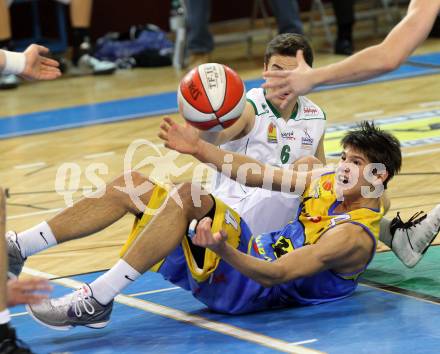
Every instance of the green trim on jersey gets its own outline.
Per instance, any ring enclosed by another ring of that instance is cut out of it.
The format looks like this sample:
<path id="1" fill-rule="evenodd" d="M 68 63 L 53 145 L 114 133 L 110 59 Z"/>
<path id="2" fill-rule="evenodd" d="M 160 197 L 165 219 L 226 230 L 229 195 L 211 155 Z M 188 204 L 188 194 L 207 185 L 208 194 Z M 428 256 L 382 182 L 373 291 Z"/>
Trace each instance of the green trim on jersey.
<path id="1" fill-rule="evenodd" d="M 259 115 L 258 112 L 257 108 L 255 104 L 252 100 L 247 98 L 246 101 L 252 104 L 252 105 L 254 109 L 255 115 L 257 116 Z"/>
<path id="2" fill-rule="evenodd" d="M 283 118 L 279 112 L 276 108 L 270 101 L 266 99 L 266 101 L 269 107 L 277 118 Z M 299 110 L 299 101 L 297 98 L 297 101 L 293 111 L 290 116 L 289 119 L 293 119 L 296 120 Z M 266 91 L 264 89 L 264 96 L 266 95 Z"/>

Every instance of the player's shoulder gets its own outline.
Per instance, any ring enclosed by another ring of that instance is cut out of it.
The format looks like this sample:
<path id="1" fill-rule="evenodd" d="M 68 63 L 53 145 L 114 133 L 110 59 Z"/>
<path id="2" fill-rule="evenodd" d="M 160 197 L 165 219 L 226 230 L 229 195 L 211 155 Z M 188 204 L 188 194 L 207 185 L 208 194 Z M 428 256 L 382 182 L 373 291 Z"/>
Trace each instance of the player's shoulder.
<path id="1" fill-rule="evenodd" d="M 302 120 L 309 120 L 315 119 L 326 120 L 326 115 L 322 108 L 307 97 L 305 96 L 299 96 L 298 99 L 299 107 L 298 118 Z"/>

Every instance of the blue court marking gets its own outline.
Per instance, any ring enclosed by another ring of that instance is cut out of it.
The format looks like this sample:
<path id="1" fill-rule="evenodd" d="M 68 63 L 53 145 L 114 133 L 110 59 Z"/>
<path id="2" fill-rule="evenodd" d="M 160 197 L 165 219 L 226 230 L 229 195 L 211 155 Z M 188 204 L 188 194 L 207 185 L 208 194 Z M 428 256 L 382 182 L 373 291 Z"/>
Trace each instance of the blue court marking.
<path id="1" fill-rule="evenodd" d="M 39 133 L 62 130 L 66 129 L 125 120 L 173 113 L 177 112 L 176 93 L 172 92 L 106 102 L 38 112 L 5 117 L 0 117 L 0 139 Z M 440 73 L 440 69 L 404 65 L 392 72 L 374 79 L 362 82 L 338 85 L 319 86 L 316 91 L 330 90 L 413 77 Z M 264 80 L 249 80 L 245 82 L 247 90 L 261 86 Z"/>
<path id="2" fill-rule="evenodd" d="M 408 62 L 413 63 L 415 63 L 425 65 L 436 65 L 440 66 L 440 53 L 432 53 L 428 54 L 411 56 L 408 60 Z"/>
<path id="3" fill-rule="evenodd" d="M 329 353 L 347 354 L 380 352 L 381 354 L 408 353 L 438 353 L 439 333 L 437 319 L 440 315 L 440 306 L 435 304 L 396 294 L 386 292 L 361 285 L 355 294 L 350 298 L 323 305 L 276 310 L 240 316 L 230 316 L 210 312 L 188 292 L 180 289 L 167 292 L 137 296 L 137 298 L 180 310 L 209 319 L 289 342 L 316 339 L 318 340 L 301 346 Z M 189 353 L 230 352 L 274 353 L 274 350 L 249 342 L 213 332 L 156 315 L 124 305 L 116 304 L 112 316 L 112 320 L 107 328 L 98 330 L 80 328 L 67 332 L 56 332 L 39 325 L 30 320 L 28 316 L 13 317 L 13 321 L 22 339 L 29 343 L 36 352 L 109 353 L 118 351 L 126 353 L 155 352 Z M 173 286 L 156 274 L 148 273 L 126 289 L 125 294 L 135 293 Z M 73 277 L 78 281 L 89 282 L 98 277 L 99 273 Z M 72 290 L 56 286 L 55 296 Z M 23 311 L 17 307 L 17 312 Z"/>

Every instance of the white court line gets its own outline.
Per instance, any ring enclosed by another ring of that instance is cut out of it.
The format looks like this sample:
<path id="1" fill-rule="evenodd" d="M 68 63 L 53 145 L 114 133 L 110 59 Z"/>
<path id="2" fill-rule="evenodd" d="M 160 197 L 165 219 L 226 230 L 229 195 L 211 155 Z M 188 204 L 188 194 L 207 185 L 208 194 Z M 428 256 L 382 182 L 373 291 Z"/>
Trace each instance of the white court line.
<path id="1" fill-rule="evenodd" d="M 432 101 L 428 102 L 424 102 L 419 104 L 419 106 L 425 108 L 427 107 L 440 106 L 440 101 Z"/>
<path id="2" fill-rule="evenodd" d="M 110 156 L 115 154 L 115 152 L 114 151 L 111 151 L 107 152 L 99 153 L 87 155 L 84 156 L 85 159 L 94 159 L 99 157 Z"/>
<path id="3" fill-rule="evenodd" d="M 323 354 L 323 352 L 291 344 L 284 341 L 227 324 L 209 320 L 201 316 L 191 314 L 186 312 L 143 300 L 138 299 L 124 295 L 118 295 L 115 299 L 116 302 L 148 312 L 200 327 L 206 329 L 243 340 L 251 342 L 280 351 L 288 353 L 301 354 Z M 58 276 L 48 273 L 43 272 L 27 267 L 23 267 L 23 272 L 30 275 L 42 277 L 47 279 L 58 278 Z M 79 288 L 83 283 L 67 278 L 51 280 L 53 282 L 71 288 Z"/>
<path id="4" fill-rule="evenodd" d="M 427 154 L 435 152 L 440 152 L 440 148 L 432 148 L 434 149 L 430 149 L 418 151 L 413 152 L 403 153 L 403 157 L 405 157 L 418 156 Z"/>
<path id="5" fill-rule="evenodd" d="M 311 340 L 306 340 L 302 341 L 289 343 L 289 344 L 294 346 L 295 345 L 299 345 L 313 343 L 318 341 L 318 339 L 309 339 Z"/>
<path id="6" fill-rule="evenodd" d="M 137 293 L 131 294 L 127 294 L 127 296 L 134 297 L 138 296 L 151 294 L 165 292 L 174 290 L 181 289 L 180 287 L 169 287 L 171 288 L 166 288 L 155 290 L 148 291 Z"/>
<path id="7" fill-rule="evenodd" d="M 385 112 L 382 110 L 378 110 L 374 111 L 362 112 L 354 114 L 354 117 L 357 118 L 363 118 L 367 117 L 376 116 L 383 114 Z"/>
<path id="8" fill-rule="evenodd" d="M 29 313 L 27 312 L 22 312 L 18 313 L 10 314 L 10 317 L 16 317 L 26 315 Z"/>
<path id="9" fill-rule="evenodd" d="M 35 163 L 23 164 L 14 166 L 15 169 L 23 169 L 37 167 L 43 167 L 47 165 L 45 162 L 37 162 Z"/>
<path id="10" fill-rule="evenodd" d="M 29 213 L 21 214 L 10 216 L 7 217 L 7 220 L 11 220 L 23 218 L 36 215 L 48 214 L 57 212 L 62 210 L 64 208 L 54 208 L 56 209 L 52 209 L 34 212 Z"/>

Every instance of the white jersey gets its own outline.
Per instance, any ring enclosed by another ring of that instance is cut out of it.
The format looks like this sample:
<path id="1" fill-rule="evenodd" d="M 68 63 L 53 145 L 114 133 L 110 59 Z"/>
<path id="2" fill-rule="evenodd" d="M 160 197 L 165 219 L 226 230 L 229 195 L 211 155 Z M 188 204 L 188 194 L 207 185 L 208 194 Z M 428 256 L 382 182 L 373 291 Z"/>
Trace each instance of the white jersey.
<path id="1" fill-rule="evenodd" d="M 281 167 L 287 167 L 300 158 L 310 155 L 315 155 L 319 142 L 325 131 L 325 113 L 315 104 L 306 97 L 299 97 L 297 101 L 297 107 L 288 121 L 284 120 L 273 105 L 266 100 L 263 88 L 254 88 L 247 93 L 247 99 L 253 106 L 256 114 L 254 126 L 247 135 L 239 139 L 221 145 L 222 149 L 246 155 L 264 163 Z M 291 194 L 276 192 L 244 186 L 219 173 L 213 179 L 212 188 L 212 194 L 219 198 L 239 213 L 246 222 L 254 234 L 276 230 L 291 221 L 299 204 L 299 198 Z"/>

